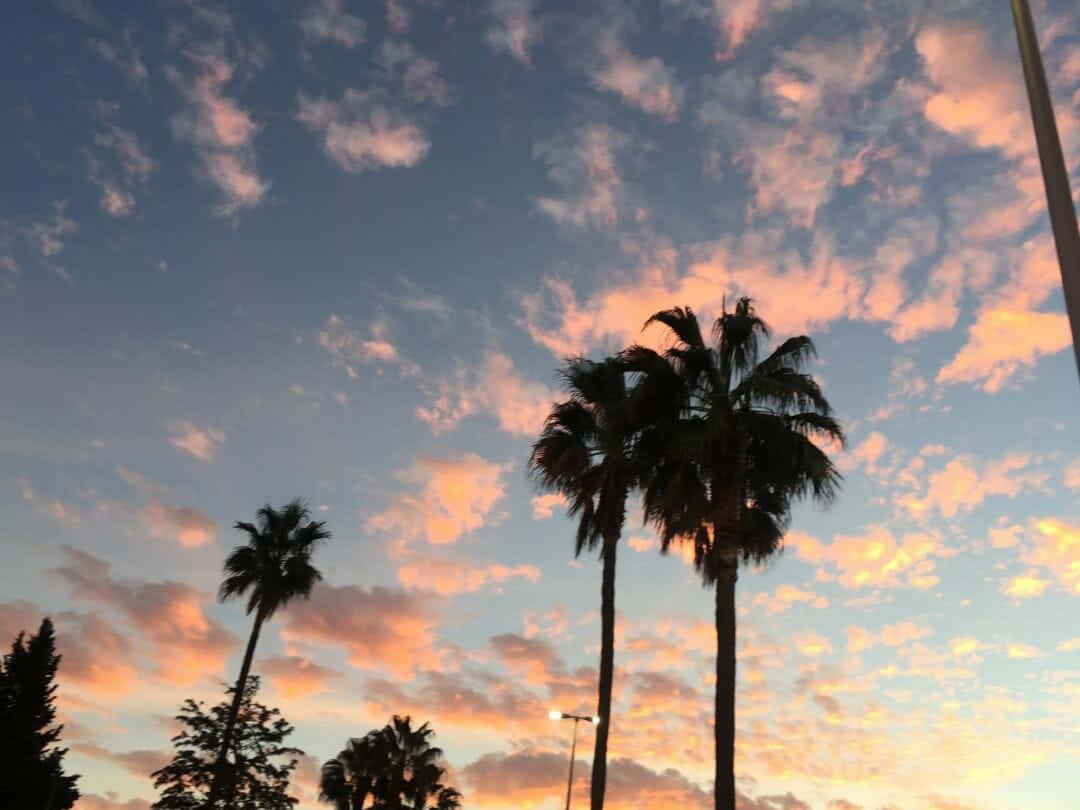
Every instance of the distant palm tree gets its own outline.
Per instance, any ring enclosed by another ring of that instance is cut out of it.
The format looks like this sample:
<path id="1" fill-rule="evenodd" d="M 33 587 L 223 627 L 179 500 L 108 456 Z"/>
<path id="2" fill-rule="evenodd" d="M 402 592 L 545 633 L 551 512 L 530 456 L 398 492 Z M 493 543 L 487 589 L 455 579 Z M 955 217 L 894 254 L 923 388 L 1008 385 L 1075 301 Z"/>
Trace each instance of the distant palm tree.
<path id="1" fill-rule="evenodd" d="M 220 587 L 219 598 L 222 602 L 249 593 L 246 612 L 255 616 L 217 758 L 216 771 L 209 806 L 222 798 L 228 806 L 230 798 L 223 774 L 244 689 L 263 622 L 272 617 L 278 610 L 297 597 L 308 598 L 315 584 L 322 579 L 321 573 L 311 563 L 312 554 L 320 543 L 331 536 L 324 522 L 310 521 L 310 511 L 300 499 L 294 499 L 279 511 L 268 505 L 257 511 L 257 523 L 237 522 L 234 527 L 247 535 L 247 543 L 234 548 L 224 564 L 225 578 Z"/>
<path id="2" fill-rule="evenodd" d="M 600 544 L 602 565 L 601 608 L 601 645 L 597 713 L 601 721 L 596 730 L 591 783 L 591 810 L 602 809 L 606 782 L 606 753 L 611 719 L 614 655 L 616 549 L 625 520 L 627 496 L 638 482 L 633 447 L 635 431 L 633 399 L 627 385 L 625 367 L 616 357 L 597 362 L 577 358 L 568 360 L 561 373 L 570 398 L 554 406 L 532 451 L 528 467 L 542 489 L 560 493 L 567 498 L 569 515 L 578 517 L 575 556 Z"/>
<path id="3" fill-rule="evenodd" d="M 462 796 L 456 789 L 441 784 L 446 770 L 440 765 L 444 752 L 430 742 L 434 732 L 427 723 L 413 730 L 410 718 L 395 715 L 388 726 L 370 732 L 362 738 L 352 738 L 338 756 L 322 765 L 319 800 L 334 804 L 337 810 L 361 810 L 370 797 L 372 810 L 459 810 Z"/>
<path id="4" fill-rule="evenodd" d="M 739 560 L 761 562 L 779 551 L 789 520 L 792 500 L 807 495 L 826 503 L 837 494 L 841 476 L 815 439 L 842 444 L 845 436 L 817 382 L 802 370 L 815 351 L 811 339 L 803 335 L 785 340 L 769 357 L 758 363 L 759 343 L 770 334 L 748 298 L 741 298 L 730 313 L 725 308 L 713 327 L 714 344 L 707 344 L 692 310 L 680 307 L 655 313 L 647 323 L 660 322 L 674 334 L 675 342 L 663 355 L 636 345 L 622 354 L 626 366 L 640 374 L 641 401 L 648 410 L 636 449 L 648 461 L 643 493 L 646 520 L 659 528 L 664 552 L 677 540 L 693 542 L 696 566 L 707 585 L 714 585 L 717 644 L 715 703 L 715 810 L 735 810 L 734 762 L 736 647 L 735 590 Z"/>

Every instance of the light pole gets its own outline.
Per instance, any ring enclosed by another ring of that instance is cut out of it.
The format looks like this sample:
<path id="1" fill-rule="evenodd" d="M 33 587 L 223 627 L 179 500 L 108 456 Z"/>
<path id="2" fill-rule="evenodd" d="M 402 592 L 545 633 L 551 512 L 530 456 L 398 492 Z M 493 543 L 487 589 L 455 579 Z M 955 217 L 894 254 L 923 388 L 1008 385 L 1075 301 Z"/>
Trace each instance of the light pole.
<path id="1" fill-rule="evenodd" d="M 557 710 L 553 710 L 549 713 L 549 717 L 554 720 L 559 719 L 569 719 L 574 721 L 570 759 L 566 804 L 566 810 L 570 810 L 575 753 L 576 753 L 576 742 L 578 723 L 582 721 L 588 722 L 595 725 L 600 723 L 600 718 L 596 716 L 583 716 L 565 713 Z"/>
<path id="2" fill-rule="evenodd" d="M 1030 106 L 1048 206 L 1062 280 L 1066 309 L 1068 316 L 1078 373 L 1080 373 L 1080 232 L 1050 95 L 1030 9 L 1027 0 L 1010 0 Z"/>

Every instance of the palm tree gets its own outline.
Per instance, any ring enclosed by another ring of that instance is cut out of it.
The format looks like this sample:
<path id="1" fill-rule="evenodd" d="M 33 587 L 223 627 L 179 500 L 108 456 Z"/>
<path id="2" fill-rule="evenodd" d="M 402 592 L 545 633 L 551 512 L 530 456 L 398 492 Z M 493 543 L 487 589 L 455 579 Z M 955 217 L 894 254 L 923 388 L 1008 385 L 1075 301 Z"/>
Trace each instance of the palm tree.
<path id="1" fill-rule="evenodd" d="M 215 777 L 208 806 L 213 808 L 216 801 L 223 797 L 227 805 L 230 798 L 223 774 L 244 689 L 263 622 L 296 597 L 308 598 L 315 584 L 322 579 L 321 573 L 311 563 L 312 554 L 319 543 L 331 536 L 324 522 L 310 521 L 310 511 L 300 499 L 294 499 L 279 511 L 268 505 L 257 511 L 257 523 L 237 522 L 234 527 L 247 535 L 247 543 L 234 548 L 224 564 L 225 578 L 220 587 L 218 600 L 223 601 L 249 593 L 246 612 L 256 614 L 244 656 L 217 759 Z"/>
<path id="2" fill-rule="evenodd" d="M 542 489 L 560 493 L 567 498 L 569 515 L 578 517 L 575 556 L 600 544 L 602 565 L 601 610 L 601 647 L 597 711 L 600 721 L 596 731 L 591 783 L 591 809 L 601 810 L 605 791 L 607 744 L 610 725 L 614 654 L 616 548 L 624 525 L 627 496 L 638 480 L 632 444 L 635 436 L 633 396 L 626 385 L 625 365 L 615 357 L 597 363 L 582 358 L 569 359 L 560 372 L 570 398 L 553 406 L 541 434 L 533 446 L 529 464 L 532 475 Z"/>
<path id="3" fill-rule="evenodd" d="M 319 800 L 335 804 L 337 810 L 361 810 L 368 798 L 372 799 L 371 810 L 459 810 L 462 796 L 456 789 L 441 784 L 446 770 L 441 766 L 443 751 L 430 743 L 435 731 L 426 723 L 413 730 L 409 717 L 395 716 L 387 726 L 370 732 L 362 738 L 353 738 L 338 756 L 322 765 Z"/>
<path id="4" fill-rule="evenodd" d="M 713 329 L 713 345 L 707 344 L 692 310 L 680 307 L 656 313 L 646 322 L 666 325 L 676 340 L 662 355 L 638 345 L 623 352 L 622 361 L 639 376 L 645 423 L 636 448 L 648 470 L 643 485 L 645 518 L 659 530 L 664 552 L 676 541 L 693 542 L 695 563 L 706 585 L 715 585 L 715 616 L 717 640 L 715 707 L 715 810 L 735 810 L 734 758 L 736 649 L 735 588 L 739 561 L 761 563 L 779 551 L 789 522 L 792 501 L 805 495 L 827 504 L 837 493 L 841 478 L 832 461 L 815 441 L 844 443 L 844 434 L 817 382 L 802 370 L 816 352 L 809 336 L 791 337 L 758 363 L 759 344 L 770 332 L 747 298 L 740 298 L 730 313 L 725 306 Z"/>

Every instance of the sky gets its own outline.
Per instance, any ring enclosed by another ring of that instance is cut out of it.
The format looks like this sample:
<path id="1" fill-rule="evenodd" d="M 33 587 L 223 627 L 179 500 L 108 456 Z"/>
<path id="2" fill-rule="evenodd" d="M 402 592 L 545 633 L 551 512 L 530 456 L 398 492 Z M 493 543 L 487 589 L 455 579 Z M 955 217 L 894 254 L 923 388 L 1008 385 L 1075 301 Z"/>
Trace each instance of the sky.
<path id="1" fill-rule="evenodd" d="M 217 6 L 205 0 L 15 0 L 0 25 L 0 375 L 1 637 L 54 618 L 61 655 L 59 705 L 70 769 L 82 775 L 80 810 L 145 810 L 156 796 L 147 774 L 167 760 L 179 705 L 188 697 L 216 701 L 236 673 L 250 624 L 241 604 L 214 601 L 224 555 L 242 539 L 231 525 L 300 495 L 334 535 L 316 556 L 326 580 L 264 627 L 256 658 L 263 702 L 280 707 L 306 754 L 293 781 L 303 809 L 315 808 L 317 765 L 397 712 L 431 723 L 469 809 L 561 807 L 572 731 L 547 711 L 594 712 L 600 573 L 595 556 L 573 559 L 573 528 L 559 499 L 533 490 L 525 469 L 530 443 L 559 392 L 556 370 L 565 355 L 600 357 L 636 341 L 662 347 L 664 333 L 641 327 L 652 311 L 687 304 L 708 321 L 736 296 L 750 295 L 777 337 L 811 333 L 821 355 L 813 367 L 850 437 L 836 455 L 845 489 L 831 509 L 799 505 L 782 556 L 739 577 L 738 783 L 742 810 L 1063 810 L 1074 808 L 1080 712 L 1080 453 L 1077 379 L 1008 4 L 901 0 L 280 0 Z M 634 507 L 618 554 L 615 685 L 607 805 L 612 810 L 710 807 L 713 598 L 678 551 L 664 558 Z M 1080 162 L 1080 11 L 1068 0 L 1033 2 L 1066 156 Z M 593 731 L 582 727 L 573 799 L 585 805 Z"/>

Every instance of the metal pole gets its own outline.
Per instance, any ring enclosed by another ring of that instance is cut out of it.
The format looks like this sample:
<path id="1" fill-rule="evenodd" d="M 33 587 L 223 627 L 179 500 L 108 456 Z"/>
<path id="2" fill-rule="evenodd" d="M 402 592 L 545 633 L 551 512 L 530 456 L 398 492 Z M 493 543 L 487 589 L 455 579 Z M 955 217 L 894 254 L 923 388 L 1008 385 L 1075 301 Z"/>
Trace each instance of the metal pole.
<path id="1" fill-rule="evenodd" d="M 1077 370 L 1080 375 L 1080 232 L 1050 95 L 1028 0 L 1011 0 L 1011 6 L 1024 73 L 1051 222 L 1062 280 L 1066 309 L 1069 320 Z"/>
<path id="2" fill-rule="evenodd" d="M 572 784 L 574 768 L 574 762 L 576 751 L 576 740 L 578 725 L 580 718 L 575 717 L 573 724 L 572 749 L 571 749 L 569 769 L 568 783 L 566 803 L 566 810 L 570 810 L 570 806 L 572 789 Z"/>

